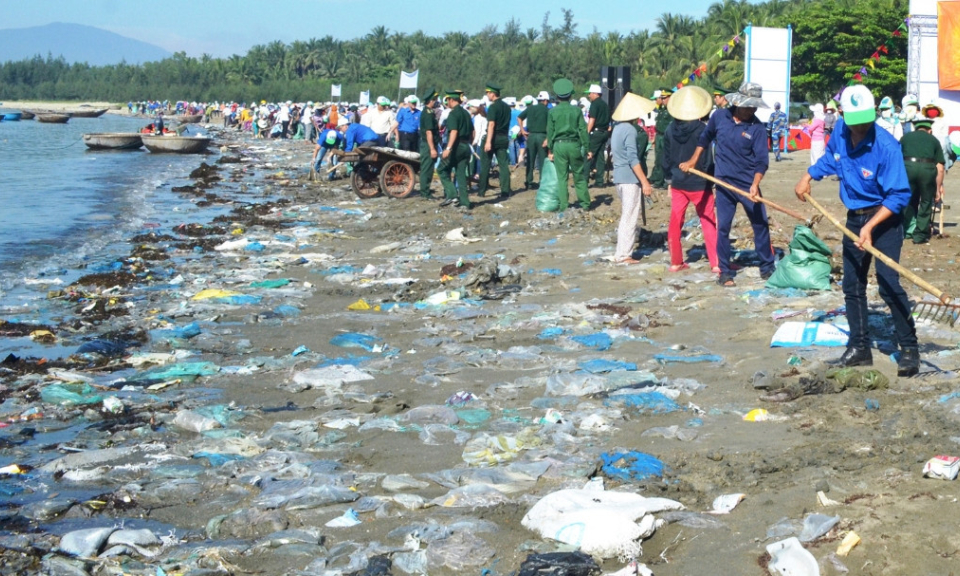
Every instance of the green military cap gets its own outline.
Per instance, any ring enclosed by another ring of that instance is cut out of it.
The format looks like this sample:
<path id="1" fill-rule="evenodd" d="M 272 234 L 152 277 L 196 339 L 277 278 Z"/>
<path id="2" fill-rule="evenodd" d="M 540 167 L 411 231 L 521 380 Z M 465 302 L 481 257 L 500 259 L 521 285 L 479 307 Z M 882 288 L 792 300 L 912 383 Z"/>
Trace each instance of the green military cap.
<path id="1" fill-rule="evenodd" d="M 434 88 L 430 88 L 422 95 L 420 100 L 423 102 L 427 102 L 434 99 L 438 96 L 438 91 Z"/>
<path id="2" fill-rule="evenodd" d="M 715 87 L 711 92 L 712 95 L 717 96 L 724 96 L 727 94 L 732 92 L 732 91 L 719 87 Z"/>
<path id="3" fill-rule="evenodd" d="M 457 89 L 450 89 L 445 91 L 445 99 L 453 98 L 454 99 L 460 100 L 463 94 L 463 90 Z"/>
<path id="4" fill-rule="evenodd" d="M 662 97 L 667 97 L 673 94 L 673 89 L 669 88 L 661 88 L 660 90 Z"/>
<path id="5" fill-rule="evenodd" d="M 572 82 L 564 77 L 555 81 L 553 85 L 554 91 L 558 97 L 565 98 L 570 96 L 574 90 L 574 86 Z"/>
<path id="6" fill-rule="evenodd" d="M 487 83 L 485 88 L 485 92 L 491 92 L 499 96 L 502 89 L 500 86 L 493 83 Z"/>

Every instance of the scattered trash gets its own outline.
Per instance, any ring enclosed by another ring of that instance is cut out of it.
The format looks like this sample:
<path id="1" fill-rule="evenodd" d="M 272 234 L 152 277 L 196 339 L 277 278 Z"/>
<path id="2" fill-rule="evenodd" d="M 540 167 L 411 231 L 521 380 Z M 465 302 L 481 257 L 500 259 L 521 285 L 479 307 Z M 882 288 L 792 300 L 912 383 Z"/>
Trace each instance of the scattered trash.
<path id="1" fill-rule="evenodd" d="M 829 532 L 835 526 L 841 521 L 840 516 L 830 516 L 822 514 L 813 513 L 808 515 L 804 518 L 803 527 L 799 535 L 800 542 L 811 542 L 816 540 Z"/>
<path id="2" fill-rule="evenodd" d="M 611 452 L 601 454 L 602 465 L 601 471 L 609 477 L 623 482 L 638 481 L 662 477 L 665 467 L 662 461 L 651 455 L 635 451 Z"/>
<path id="3" fill-rule="evenodd" d="M 649 537 L 656 530 L 658 523 L 653 514 L 661 511 L 682 509 L 683 505 L 678 502 L 663 498 L 647 498 L 635 493 L 589 489 L 564 489 L 549 494 L 540 499 L 523 517 L 522 525 L 546 538 L 577 547 L 582 552 L 601 558 L 626 557 L 639 557 L 642 550 L 639 540 Z"/>
<path id="4" fill-rule="evenodd" d="M 770 414 L 766 409 L 753 409 L 743 416 L 743 421 L 752 422 L 763 422 L 771 419 Z"/>
<path id="5" fill-rule="evenodd" d="M 785 576 L 819 576 L 820 572 L 818 563 L 812 554 L 804 548 L 796 536 L 770 544 L 766 548 L 771 557 L 769 568 L 775 573 Z"/>
<path id="6" fill-rule="evenodd" d="M 602 571 L 593 557 L 580 551 L 572 552 L 535 553 L 528 556 L 521 564 L 517 576 L 596 576 Z"/>
<path id="7" fill-rule="evenodd" d="M 960 470 L 960 457 L 939 455 L 932 458 L 925 463 L 923 469 L 923 477 L 934 478 L 945 480 L 955 480 Z"/>
<path id="8" fill-rule="evenodd" d="M 352 527 L 362 523 L 358 516 L 357 512 L 353 508 L 349 508 L 344 514 L 325 523 L 325 526 L 330 527 L 335 527 L 339 528 L 346 527 Z"/>
<path id="9" fill-rule="evenodd" d="M 795 228 L 793 238 L 789 245 L 790 253 L 779 261 L 773 275 L 766 281 L 766 288 L 788 288 L 818 290 L 830 290 L 830 274 L 831 270 L 830 257 L 833 251 L 818 238 L 809 227 L 798 224 Z"/>
<path id="10" fill-rule="evenodd" d="M 850 531 L 842 540 L 836 552 L 837 556 L 844 557 L 848 556 L 851 550 L 861 542 L 861 538 L 854 532 Z"/>
<path id="11" fill-rule="evenodd" d="M 848 341 L 848 334 L 833 325 L 820 322 L 784 322 L 775 332 L 771 342 L 771 347 L 807 347 L 814 346 L 837 347 L 846 346 Z"/>
<path id="12" fill-rule="evenodd" d="M 729 494 L 720 496 L 714 499 L 712 504 L 712 508 L 708 513 L 717 514 L 729 514 L 746 496 L 745 494 L 739 493 L 737 494 Z"/>
<path id="13" fill-rule="evenodd" d="M 817 500 L 819 505 L 823 507 L 830 507 L 837 506 L 841 505 L 841 503 L 831 499 L 822 491 L 817 491 Z"/>

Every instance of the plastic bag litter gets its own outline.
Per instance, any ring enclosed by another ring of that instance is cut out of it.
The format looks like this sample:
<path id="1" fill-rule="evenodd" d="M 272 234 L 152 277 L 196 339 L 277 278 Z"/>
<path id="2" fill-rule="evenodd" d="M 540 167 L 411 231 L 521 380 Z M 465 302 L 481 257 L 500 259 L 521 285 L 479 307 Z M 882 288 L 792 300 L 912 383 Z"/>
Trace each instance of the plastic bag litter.
<path id="1" fill-rule="evenodd" d="M 806 226 L 799 225 L 795 227 L 794 236 L 789 245 L 790 253 L 778 263 L 774 273 L 764 285 L 769 288 L 789 288 L 819 290 L 830 290 L 830 257 L 833 251 Z"/>
<path id="2" fill-rule="evenodd" d="M 362 523 L 358 516 L 357 512 L 351 508 L 350 508 L 340 516 L 325 523 L 325 526 L 330 527 L 336 527 L 340 528 L 345 527 L 352 527 Z"/>
<path id="3" fill-rule="evenodd" d="M 460 572 L 485 565 L 496 553 L 494 549 L 476 535 L 468 533 L 455 533 L 445 539 L 430 543 L 425 552 L 430 566 L 438 568 L 447 568 L 456 572 Z"/>
<path id="4" fill-rule="evenodd" d="M 589 360 L 578 362 L 578 367 L 582 370 L 593 374 L 604 373 L 615 371 L 636 371 L 638 366 L 634 363 L 603 359 L 593 359 Z"/>
<path id="5" fill-rule="evenodd" d="M 573 336 L 569 339 L 583 346 L 595 349 L 599 351 L 606 351 L 612 346 L 613 340 L 611 336 L 604 332 L 600 332 L 592 334 Z"/>
<path id="6" fill-rule="evenodd" d="M 499 435 L 492 435 L 485 433 L 479 433 L 466 443 L 462 456 L 464 461 L 468 464 L 476 466 L 491 466 L 512 460 L 518 456 L 520 451 L 540 446 L 541 441 L 533 428 L 525 428 L 517 436 Z"/>
<path id="7" fill-rule="evenodd" d="M 639 540 L 651 536 L 656 529 L 658 523 L 652 515 L 657 512 L 683 509 L 682 503 L 662 498 L 646 498 L 638 494 L 625 492 L 575 489 L 566 489 L 551 493 L 539 500 L 527 513 L 522 520 L 522 525 L 546 538 L 578 547 L 582 552 L 602 558 L 633 558 L 641 556 L 642 550 Z"/>
<path id="8" fill-rule="evenodd" d="M 560 188 L 558 176 L 554 163 L 550 160 L 545 159 L 542 164 L 539 187 L 535 199 L 536 209 L 541 212 L 556 212 L 559 208 L 560 204 L 558 190 Z M 565 181 L 563 187 L 566 192 L 566 185 Z"/>
<path id="9" fill-rule="evenodd" d="M 465 431 L 455 429 L 445 424 L 432 423 L 423 425 L 422 429 L 418 434 L 420 439 L 424 444 L 431 445 L 444 445 L 453 444 L 460 445 L 466 443 L 470 437 L 470 433 Z"/>
<path id="10" fill-rule="evenodd" d="M 819 576 L 820 572 L 818 564 L 813 555 L 805 549 L 796 537 L 791 538 L 770 544 L 766 548 L 771 557 L 768 567 L 775 573 L 785 576 Z"/>
<path id="11" fill-rule="evenodd" d="M 59 543 L 58 548 L 65 553 L 73 556 L 87 558 L 95 557 L 108 538 L 116 529 L 114 526 L 107 528 L 96 528 L 76 530 L 64 534 Z"/>
<path id="12" fill-rule="evenodd" d="M 641 433 L 641 437 L 662 437 L 666 439 L 677 439 L 681 441 L 690 441 L 695 440 L 698 436 L 698 431 L 682 428 L 678 425 L 673 425 L 668 427 L 658 427 L 650 428 Z"/>
<path id="13" fill-rule="evenodd" d="M 95 389 L 87 383 L 66 383 L 62 384 L 53 384 L 45 387 L 41 390 L 40 397 L 43 402 L 65 406 L 72 406 L 97 404 L 103 401 L 103 398 L 97 394 Z"/>
<path id="14" fill-rule="evenodd" d="M 182 410 L 177 413 L 172 422 L 176 426 L 184 430 L 199 433 L 221 427 L 221 423 L 214 419 L 200 414 L 191 410 Z"/>
<path id="15" fill-rule="evenodd" d="M 370 352 L 377 352 L 381 351 L 383 346 L 382 339 L 371 335 L 359 333 L 342 333 L 337 335 L 330 340 L 330 344 L 342 347 L 357 347 L 362 348 Z"/>
<path id="16" fill-rule="evenodd" d="M 493 487 L 482 484 L 473 484 L 452 489 L 445 495 L 432 500 L 432 504 L 448 508 L 468 508 L 489 507 L 509 502 L 509 497 Z"/>
<path id="17" fill-rule="evenodd" d="M 715 498 L 712 504 L 712 508 L 708 513 L 715 514 L 729 514 L 747 495 L 740 493 L 728 494 L 719 496 Z"/>
<path id="18" fill-rule="evenodd" d="M 285 386 L 296 391 L 312 389 L 339 390 L 343 384 L 362 381 L 374 380 L 373 376 L 352 365 L 345 365 L 336 364 L 318 368 L 310 369 L 295 374 L 293 378 L 293 386 Z"/>
<path id="19" fill-rule="evenodd" d="M 815 513 L 807 515 L 804 519 L 803 524 L 803 528 L 800 533 L 799 538 L 800 542 L 811 542 L 816 540 L 829 532 L 835 526 L 840 522 L 841 516 L 831 516 Z"/>
<path id="20" fill-rule="evenodd" d="M 181 378 L 191 378 L 215 375 L 220 371 L 221 368 L 211 362 L 195 362 L 193 363 L 181 363 L 170 366 L 157 368 L 142 373 L 138 376 L 143 379 L 156 380 L 167 380 Z"/>
<path id="21" fill-rule="evenodd" d="M 602 571 L 593 557 L 582 552 L 571 552 L 534 553 L 528 556 L 521 564 L 517 576 L 596 576 Z M 635 576 L 637 572 L 630 572 Z"/>
<path id="22" fill-rule="evenodd" d="M 481 238 L 466 237 L 463 232 L 464 228 L 460 227 L 448 231 L 445 235 L 445 240 L 453 242 L 464 243 L 473 243 L 482 241 Z"/>
<path id="23" fill-rule="evenodd" d="M 678 411 L 683 409 L 675 401 L 659 391 L 635 392 L 617 391 L 622 393 L 611 393 L 604 402 L 604 406 L 621 406 L 625 408 L 634 408 L 640 413 L 663 414 Z"/>
<path id="24" fill-rule="evenodd" d="M 607 574 L 606 576 L 654 576 L 654 573 L 644 564 L 638 563 L 635 559 L 621 569 L 615 572 Z"/>
<path id="25" fill-rule="evenodd" d="M 665 467 L 662 461 L 651 455 L 635 451 L 616 451 L 601 454 L 602 465 L 600 470 L 609 477 L 623 482 L 640 481 L 657 477 L 662 477 Z"/>
<path id="26" fill-rule="evenodd" d="M 265 509 L 284 508 L 291 511 L 310 509 L 335 504 L 353 502 L 360 498 L 360 494 L 356 491 L 339 486 L 327 485 L 321 486 L 306 486 L 290 492 L 286 492 L 263 494 L 254 501 L 256 505 Z"/>
<path id="27" fill-rule="evenodd" d="M 408 574 L 424 575 L 428 573 L 426 550 L 419 550 L 411 552 L 404 552 L 398 553 L 393 556 L 393 563 L 395 567 Z"/>
<path id="28" fill-rule="evenodd" d="M 413 489 L 424 489 L 429 487 L 430 483 L 415 478 L 408 474 L 398 474 L 396 475 L 385 475 L 381 482 L 381 487 L 385 490 L 392 492 L 396 492 Z"/>
<path id="29" fill-rule="evenodd" d="M 397 421 L 403 423 L 428 424 L 440 424 L 453 425 L 459 423 L 459 418 L 456 413 L 452 408 L 441 405 L 425 405 L 417 407 L 411 409 L 397 417 Z"/>
<path id="30" fill-rule="evenodd" d="M 241 295 L 239 292 L 217 289 L 203 289 L 192 297 L 191 300 L 224 299 Z"/>

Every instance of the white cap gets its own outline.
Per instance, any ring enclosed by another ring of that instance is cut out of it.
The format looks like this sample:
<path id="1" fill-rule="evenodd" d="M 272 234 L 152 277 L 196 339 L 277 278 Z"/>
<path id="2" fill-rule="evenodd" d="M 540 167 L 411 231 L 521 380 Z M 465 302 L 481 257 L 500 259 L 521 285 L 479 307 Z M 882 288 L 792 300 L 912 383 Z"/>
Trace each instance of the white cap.
<path id="1" fill-rule="evenodd" d="M 377 105 L 386 106 L 390 106 L 391 102 L 387 97 L 383 96 L 379 96 L 376 101 Z"/>
<path id="2" fill-rule="evenodd" d="M 482 103 L 482 101 L 478 99 L 473 99 L 466 102 L 466 106 L 469 107 L 480 107 Z"/>
<path id="3" fill-rule="evenodd" d="M 509 106 L 516 106 L 517 102 L 517 101 L 516 97 L 504 97 L 502 100 Z"/>
<path id="4" fill-rule="evenodd" d="M 589 94 L 590 93 L 602 94 L 602 90 L 598 84 L 591 84 L 588 90 Z"/>
<path id="5" fill-rule="evenodd" d="M 346 126 L 350 123 L 349 119 L 345 116 L 340 116 L 337 123 L 338 127 Z"/>
<path id="6" fill-rule="evenodd" d="M 847 87 L 843 92 L 841 96 L 841 107 L 843 111 L 843 116 L 844 122 L 848 125 L 856 125 L 874 122 L 876 118 L 875 101 L 874 96 L 866 86 L 858 84 Z"/>
<path id="7" fill-rule="evenodd" d="M 537 100 L 548 100 L 549 102 L 550 97 L 548 92 L 546 91 L 540 91 L 537 97 Z"/>
<path id="8" fill-rule="evenodd" d="M 656 99 L 662 97 L 662 91 L 658 89 L 657 91 L 656 89 L 653 93 L 652 99 Z"/>

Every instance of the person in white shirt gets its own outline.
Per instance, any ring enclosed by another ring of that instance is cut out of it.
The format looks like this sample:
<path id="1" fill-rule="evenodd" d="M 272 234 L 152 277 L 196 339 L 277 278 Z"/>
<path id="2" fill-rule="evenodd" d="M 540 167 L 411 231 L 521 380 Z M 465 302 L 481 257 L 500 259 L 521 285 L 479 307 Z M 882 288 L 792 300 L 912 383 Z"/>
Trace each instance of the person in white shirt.
<path id="1" fill-rule="evenodd" d="M 290 107 L 291 101 L 287 101 L 285 104 L 281 105 L 277 114 L 277 120 L 281 125 L 280 138 L 286 139 L 287 137 L 290 121 Z"/>

